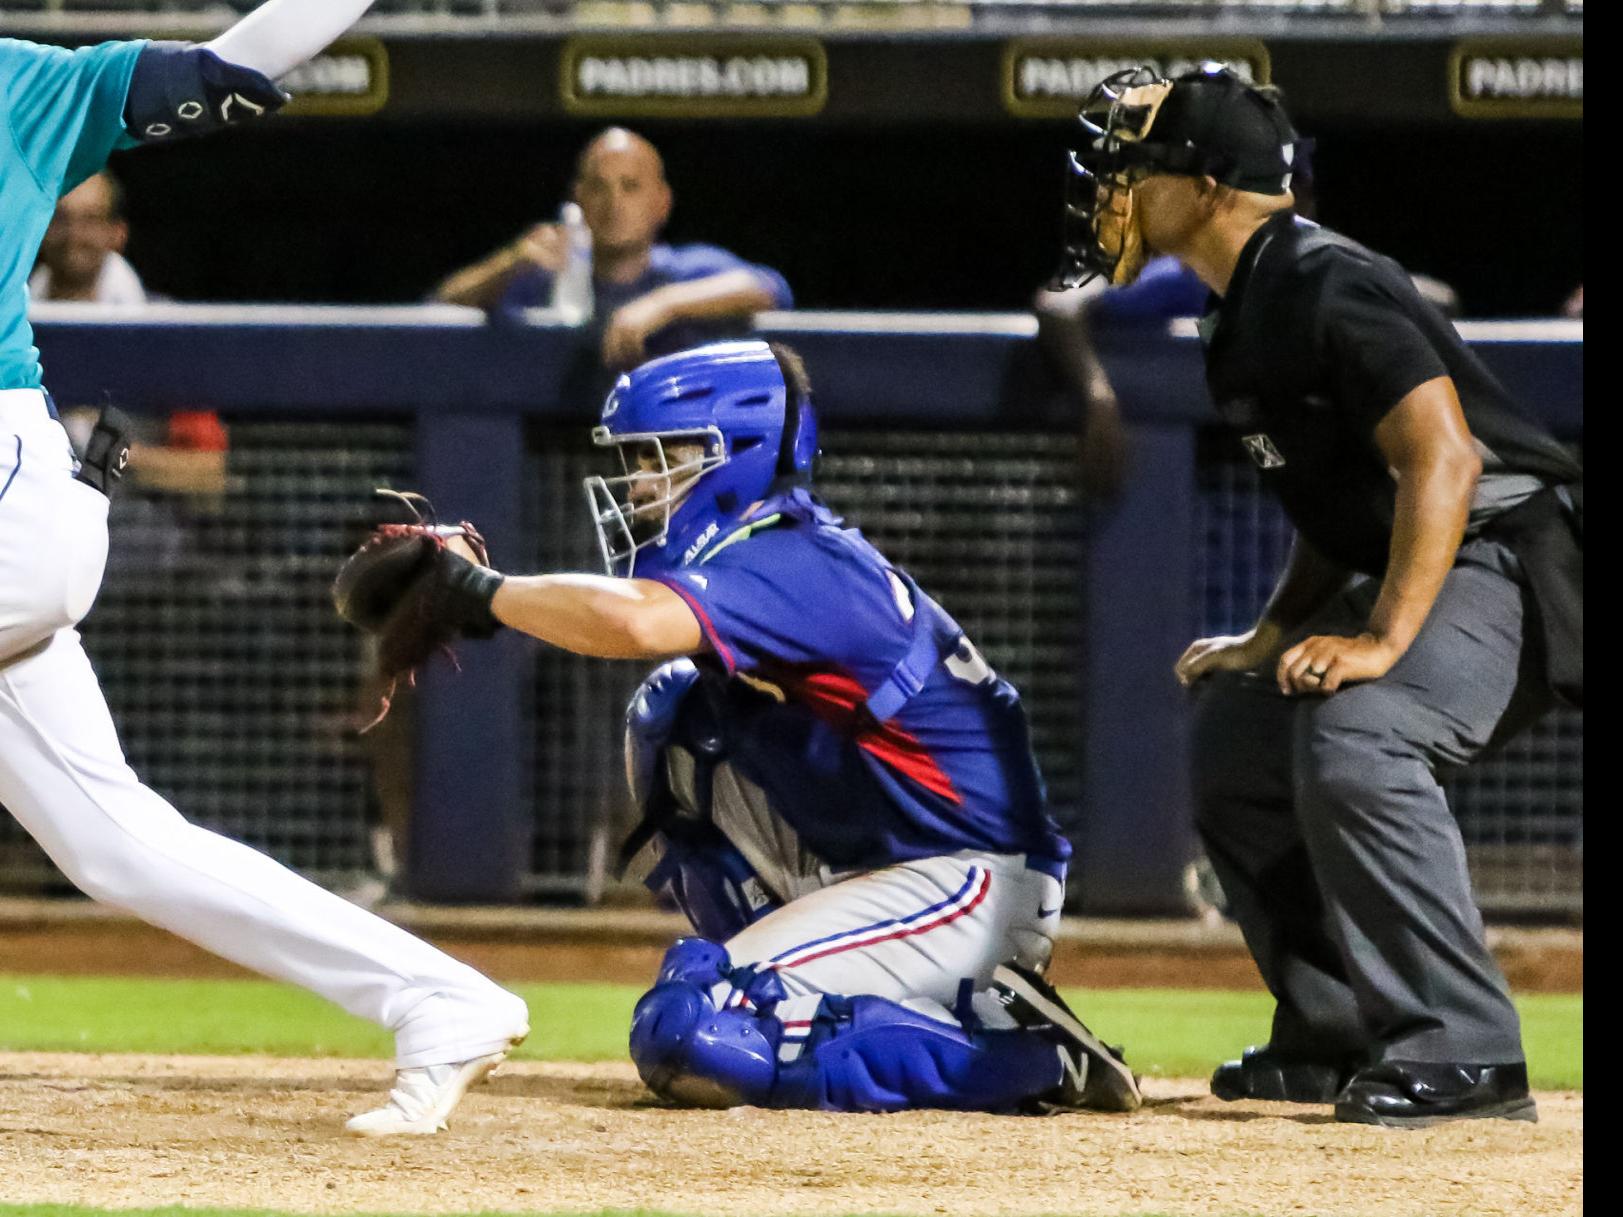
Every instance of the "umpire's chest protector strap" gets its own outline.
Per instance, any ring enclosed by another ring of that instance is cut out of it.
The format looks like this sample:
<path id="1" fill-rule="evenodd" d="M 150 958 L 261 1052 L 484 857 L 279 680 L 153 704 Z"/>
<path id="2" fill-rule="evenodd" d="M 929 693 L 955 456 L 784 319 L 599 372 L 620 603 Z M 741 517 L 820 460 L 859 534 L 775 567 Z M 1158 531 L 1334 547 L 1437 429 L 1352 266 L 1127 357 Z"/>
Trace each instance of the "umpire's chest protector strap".
<path id="1" fill-rule="evenodd" d="M 204 47 L 175 42 L 151 42 L 138 56 L 124 109 L 125 124 L 132 137 L 146 144 L 165 143 L 252 121 L 279 110 L 291 98 L 260 72 L 228 61 Z"/>

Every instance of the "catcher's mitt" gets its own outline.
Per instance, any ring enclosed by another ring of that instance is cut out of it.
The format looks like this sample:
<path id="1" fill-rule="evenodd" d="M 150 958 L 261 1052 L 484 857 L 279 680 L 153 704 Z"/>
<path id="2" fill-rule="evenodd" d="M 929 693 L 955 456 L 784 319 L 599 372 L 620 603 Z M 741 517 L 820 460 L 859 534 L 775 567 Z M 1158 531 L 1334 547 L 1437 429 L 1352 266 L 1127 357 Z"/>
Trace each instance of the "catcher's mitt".
<path id="1" fill-rule="evenodd" d="M 387 687 L 376 723 L 388 714 L 392 692 L 401 676 L 414 681 L 416 669 L 437 651 L 456 661 L 449 644 L 458 637 L 489 638 L 501 627 L 489 606 L 504 577 L 486 566 L 488 554 L 483 538 L 471 524 L 440 525 L 430 503 L 420 495 L 379 490 L 407 504 L 416 518 L 413 522 L 377 525 L 369 539 L 342 565 L 332 588 L 334 605 L 341 618 L 376 637 L 378 670 Z M 476 564 L 449 549 L 452 538 L 461 538 L 478 558 Z"/>

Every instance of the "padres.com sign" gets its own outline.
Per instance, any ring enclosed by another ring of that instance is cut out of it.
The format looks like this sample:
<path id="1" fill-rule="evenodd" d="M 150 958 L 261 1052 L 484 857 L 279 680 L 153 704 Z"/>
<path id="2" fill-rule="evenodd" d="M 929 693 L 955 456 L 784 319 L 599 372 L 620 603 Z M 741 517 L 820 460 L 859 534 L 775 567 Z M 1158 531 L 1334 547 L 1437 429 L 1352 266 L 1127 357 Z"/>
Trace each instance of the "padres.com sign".
<path id="1" fill-rule="evenodd" d="M 1040 37 L 1015 39 L 1006 46 L 1003 57 L 1002 90 L 1004 105 L 1014 116 L 1040 118 L 1075 117 L 1079 105 L 1103 80 L 1121 71 L 1146 65 L 1167 78 L 1194 70 L 1207 61 L 1223 62 L 1245 78 L 1264 85 L 1270 81 L 1270 59 L 1265 45 L 1254 39 L 1205 38 L 1175 41 L 1157 40 L 1102 40 Z"/>
<path id="2" fill-rule="evenodd" d="M 361 117 L 377 113 L 388 103 L 390 87 L 389 58 L 384 44 L 373 38 L 348 38 L 341 40 L 293 71 L 279 83 L 295 97 L 287 112 L 292 115 L 348 117 Z"/>
<path id="3" fill-rule="evenodd" d="M 1467 39 L 1454 47 L 1449 66 L 1450 101 L 1455 113 L 1467 118 L 1531 118 L 1582 119 L 1583 112 L 1583 50 L 1581 40 L 1546 41 L 1504 38 Z"/>
<path id="4" fill-rule="evenodd" d="M 665 38 L 583 37 L 570 40 L 564 47 L 560 78 L 564 107 L 571 113 L 607 117 L 799 117 L 819 114 L 827 100 L 827 62 L 822 44 L 810 39 Z"/>

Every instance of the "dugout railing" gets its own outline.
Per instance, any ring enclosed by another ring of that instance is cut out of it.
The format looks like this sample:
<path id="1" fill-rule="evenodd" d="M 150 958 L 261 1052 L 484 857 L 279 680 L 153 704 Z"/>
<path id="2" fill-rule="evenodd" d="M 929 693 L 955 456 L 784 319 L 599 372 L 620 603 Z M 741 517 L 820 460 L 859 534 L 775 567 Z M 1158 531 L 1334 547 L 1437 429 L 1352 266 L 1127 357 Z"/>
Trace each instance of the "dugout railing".
<path id="1" fill-rule="evenodd" d="M 218 409 L 231 434 L 224 494 L 195 497 L 133 492 L 118 502 L 107 586 L 85 629 L 133 764 L 191 817 L 243 838 L 334 887 L 351 883 L 369 866 L 368 829 L 391 799 L 410 798 L 414 812 L 405 894 L 429 901 L 598 900 L 626 819 L 617 725 L 637 668 L 564 656 L 511 636 L 461 648 L 461 672 L 436 665 L 379 736 L 357 735 L 372 705 L 363 642 L 333 617 L 326 593 L 335 566 L 382 510 L 373 487 L 423 488 L 447 515 L 477 520 L 506 566 L 592 569 L 597 560 L 579 480 L 597 459 L 585 437 L 594 406 L 588 355 L 577 332 L 551 324 L 495 328 L 463 310 L 172 306 L 123 315 L 58 305 L 38 325 L 50 381 L 63 405 L 113 400 L 142 413 Z M 1026 696 L 1055 811 L 1078 846 L 1073 907 L 1095 913 L 1175 913 L 1186 907 L 1186 866 L 1194 856 L 1184 759 L 1187 702 L 1169 667 L 1192 635 L 1244 627 L 1259 610 L 1288 543 L 1288 528 L 1232 442 L 1215 429 L 1189 327 L 1107 333 L 1100 344 L 1130 423 L 1132 467 L 1123 498 L 1106 509 L 1084 503 L 1078 483 L 1072 406 L 1045 372 L 1028 315 L 799 314 L 766 316 L 762 327 L 800 347 L 816 380 L 826 430 L 821 480 L 829 500 L 932 588 Z M 1575 915 L 1582 910 L 1582 721 L 1561 712 L 1452 784 L 1482 903 L 1493 913 Z M 1514 390 L 1572 443 L 1582 442 L 1582 324 L 1469 322 L 1462 328 Z M 59 889 L 60 881 L 10 820 L 0 820 L 0 884 L 11 890 Z"/>

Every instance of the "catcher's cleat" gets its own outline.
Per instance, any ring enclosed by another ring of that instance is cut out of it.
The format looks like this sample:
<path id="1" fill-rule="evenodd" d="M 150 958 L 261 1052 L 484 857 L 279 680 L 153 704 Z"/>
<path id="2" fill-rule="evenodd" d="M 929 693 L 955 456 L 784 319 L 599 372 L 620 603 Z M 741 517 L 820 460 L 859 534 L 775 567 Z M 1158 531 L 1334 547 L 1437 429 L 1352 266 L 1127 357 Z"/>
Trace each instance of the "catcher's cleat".
<path id="1" fill-rule="evenodd" d="M 354 1135 L 368 1137 L 433 1135 L 447 1128 L 449 1116 L 470 1088 L 481 1082 L 506 1059 L 509 1049 L 459 1063 L 402 1069 L 397 1072 L 394 1086 L 384 1107 L 353 1116 L 345 1125 L 345 1131 Z M 512 1041 L 515 1048 L 525 1037 L 520 1034 Z"/>
<path id="2" fill-rule="evenodd" d="M 1035 972 L 1012 963 L 998 967 L 991 978 L 995 996 L 1019 1025 L 1052 1038 L 1059 1048 L 1065 1074 L 1058 1086 L 1033 1100 L 1035 1110 L 1043 1114 L 1068 1110 L 1091 1110 L 1129 1112 L 1139 1109 L 1143 1101 L 1137 1077 L 1126 1064 L 1121 1049 L 1104 1044 L 1069 1007 L 1055 989 Z"/>

